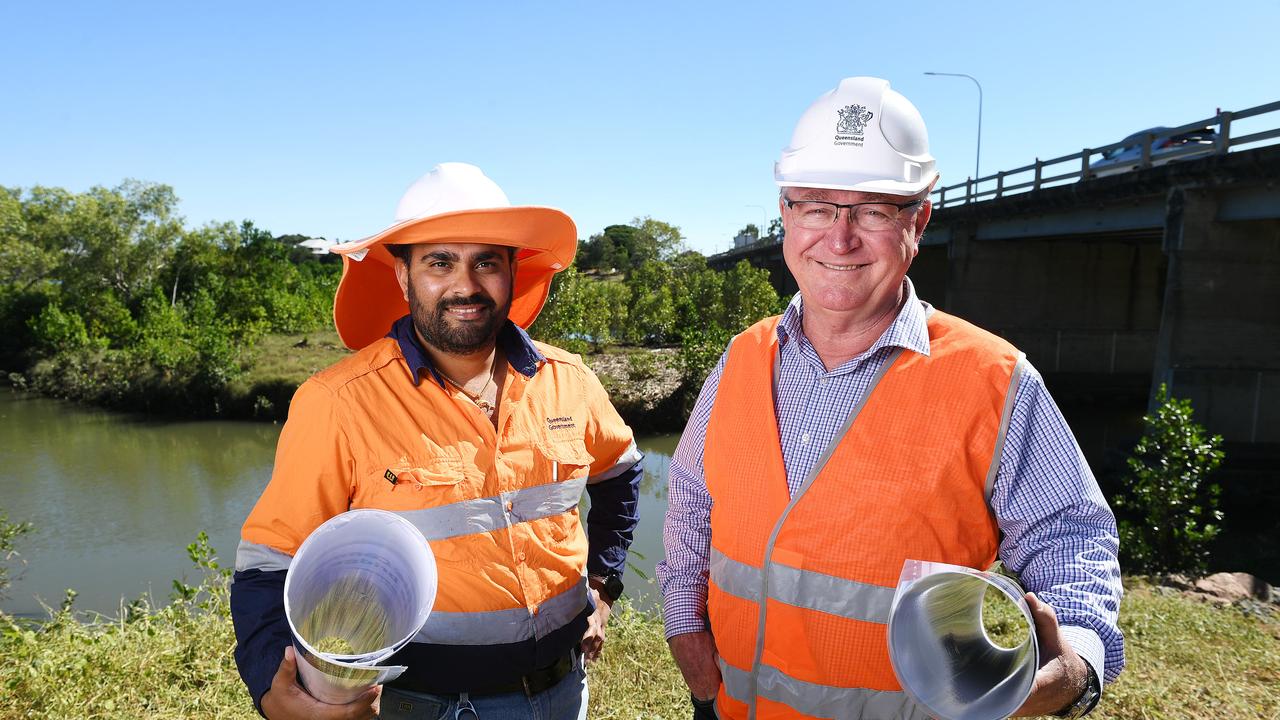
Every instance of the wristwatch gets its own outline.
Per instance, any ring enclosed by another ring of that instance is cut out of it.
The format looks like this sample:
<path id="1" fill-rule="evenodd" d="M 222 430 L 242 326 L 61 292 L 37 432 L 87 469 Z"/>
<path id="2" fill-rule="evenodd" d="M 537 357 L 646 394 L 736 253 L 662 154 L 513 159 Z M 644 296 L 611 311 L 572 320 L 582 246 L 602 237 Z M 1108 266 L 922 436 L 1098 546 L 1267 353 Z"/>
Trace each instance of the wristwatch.
<path id="1" fill-rule="evenodd" d="M 608 596 L 610 603 L 615 602 L 620 598 L 624 590 L 624 584 L 622 578 L 622 573 L 614 571 L 604 576 L 591 575 L 589 579 L 595 583 L 599 584 L 598 590 L 601 591 Z"/>
<path id="2" fill-rule="evenodd" d="M 1078 698 L 1061 710 L 1053 714 L 1056 717 L 1076 720 L 1083 717 L 1093 710 L 1101 698 L 1101 683 L 1092 666 L 1086 661 L 1087 675 L 1086 687 Z"/>

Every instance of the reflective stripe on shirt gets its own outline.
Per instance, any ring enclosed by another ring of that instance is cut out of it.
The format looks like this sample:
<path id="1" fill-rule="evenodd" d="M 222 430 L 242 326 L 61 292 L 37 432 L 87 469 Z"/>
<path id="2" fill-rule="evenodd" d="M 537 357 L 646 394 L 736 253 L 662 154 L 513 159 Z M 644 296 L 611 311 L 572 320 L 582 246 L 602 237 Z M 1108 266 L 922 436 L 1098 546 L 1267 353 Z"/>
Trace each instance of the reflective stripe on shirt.
<path id="1" fill-rule="evenodd" d="M 562 482 L 539 485 L 501 493 L 497 496 L 471 499 L 428 509 L 396 512 L 415 525 L 427 540 L 442 540 L 464 535 L 489 532 L 521 523 L 562 514 L 577 507 L 587 480 L 580 478 Z"/>
<path id="2" fill-rule="evenodd" d="M 533 611 L 524 607 L 494 611 L 464 612 L 432 612 L 423 628 L 414 638 L 415 642 L 455 645 L 497 645 L 542 637 L 570 622 L 587 606 L 587 580 L 584 576 L 578 584 L 557 595 L 550 598 Z"/>

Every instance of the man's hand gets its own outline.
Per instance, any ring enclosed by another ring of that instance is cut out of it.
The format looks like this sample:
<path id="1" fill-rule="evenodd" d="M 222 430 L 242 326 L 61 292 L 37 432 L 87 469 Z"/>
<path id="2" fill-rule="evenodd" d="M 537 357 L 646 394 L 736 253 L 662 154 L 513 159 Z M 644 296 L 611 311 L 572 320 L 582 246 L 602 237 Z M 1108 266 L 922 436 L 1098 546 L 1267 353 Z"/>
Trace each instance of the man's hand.
<path id="1" fill-rule="evenodd" d="M 1088 680 L 1088 672 L 1085 661 L 1077 654 L 1062 634 L 1053 608 L 1036 597 L 1034 593 L 1027 593 L 1025 597 L 1032 614 L 1039 643 L 1041 665 L 1035 676 L 1031 694 L 1014 716 L 1023 717 L 1047 715 L 1060 711 L 1079 697 L 1085 691 Z"/>
<path id="2" fill-rule="evenodd" d="M 377 717 L 381 686 L 375 686 L 350 703 L 343 705 L 326 704 L 315 699 L 296 681 L 297 666 L 293 646 L 288 646 L 269 690 L 262 696 L 261 703 L 263 714 L 270 720 L 369 720 Z"/>
<path id="3" fill-rule="evenodd" d="M 601 653 L 605 639 L 605 630 L 611 610 L 612 601 L 602 594 L 593 586 L 590 590 L 595 601 L 595 611 L 589 618 L 589 625 L 581 641 L 580 647 L 584 657 L 588 662 L 597 660 Z"/>
<path id="4" fill-rule="evenodd" d="M 668 642 L 673 656 L 693 696 L 700 700 L 715 699 L 722 681 L 721 673 L 716 662 L 718 655 L 714 640 L 710 632 L 705 631 L 677 635 L 670 638 Z"/>

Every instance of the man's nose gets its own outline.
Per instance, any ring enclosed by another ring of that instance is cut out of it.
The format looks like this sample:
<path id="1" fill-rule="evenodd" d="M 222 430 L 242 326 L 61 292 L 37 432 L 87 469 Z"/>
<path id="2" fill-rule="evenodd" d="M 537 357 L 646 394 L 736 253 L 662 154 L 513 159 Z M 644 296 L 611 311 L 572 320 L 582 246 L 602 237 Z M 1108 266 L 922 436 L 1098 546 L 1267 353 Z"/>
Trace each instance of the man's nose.
<path id="1" fill-rule="evenodd" d="M 835 223 L 828 231 L 824 239 L 829 250 L 835 253 L 846 253 L 859 246 L 861 242 L 858 228 L 853 218 L 849 208 L 844 208 Z"/>
<path id="2" fill-rule="evenodd" d="M 462 268 L 455 275 L 453 286 L 451 290 L 453 294 L 466 297 L 476 294 L 482 290 L 478 274 L 472 268 Z"/>

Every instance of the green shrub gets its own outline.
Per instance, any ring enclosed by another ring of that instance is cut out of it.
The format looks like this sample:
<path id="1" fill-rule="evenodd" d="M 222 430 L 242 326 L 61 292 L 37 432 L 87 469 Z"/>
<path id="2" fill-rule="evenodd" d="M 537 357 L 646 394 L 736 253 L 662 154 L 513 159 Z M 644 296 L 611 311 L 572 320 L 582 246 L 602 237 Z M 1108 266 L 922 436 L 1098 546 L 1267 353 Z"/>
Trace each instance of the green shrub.
<path id="1" fill-rule="evenodd" d="M 529 328 L 530 334 L 537 339 L 580 354 L 589 349 L 589 345 L 580 339 L 584 309 L 582 294 L 584 285 L 590 281 L 582 277 L 575 267 L 571 266 L 553 277 L 547 301 L 535 322 Z M 576 337 L 579 342 L 577 347 L 570 348 L 567 341 Z"/>
<path id="2" fill-rule="evenodd" d="M 91 340 L 84 320 L 77 313 L 64 311 L 58 304 L 54 303 L 45 306 L 37 315 L 29 320 L 28 324 L 38 348 L 44 355 L 53 355 L 64 352 L 74 352 L 90 347 Z"/>
<path id="3" fill-rule="evenodd" d="M 202 578 L 191 586 L 184 579 L 175 581 L 172 602 L 157 609 L 146 596 L 122 605 L 118 619 L 94 615 L 83 619 L 73 608 L 75 592 L 69 589 L 60 609 L 43 622 L 0 616 L 0 704 L 0 717 L 153 718 L 241 718 L 248 720 L 258 717 L 237 674 L 232 654 L 235 641 L 229 615 L 229 572 L 218 564 L 203 533 L 187 550 Z"/>
<path id="4" fill-rule="evenodd" d="M 1190 400 L 1169 397 L 1166 386 L 1162 383 L 1155 398 L 1158 406 L 1155 412 L 1144 417 L 1146 430 L 1127 462 L 1129 471 L 1116 502 L 1119 518 L 1121 560 L 1127 571 L 1141 573 L 1180 572 L 1199 574 L 1205 572 L 1210 543 L 1218 533 L 1223 515 L 1217 506 L 1222 487 L 1207 478 L 1222 462 L 1221 435 L 1208 436 L 1202 426 L 1194 422 Z"/>
<path id="5" fill-rule="evenodd" d="M 630 380 L 635 381 L 649 380 L 657 376 L 657 362 L 653 355 L 646 351 L 629 354 L 627 361 L 628 376 Z"/>
<path id="6" fill-rule="evenodd" d="M 683 383 L 686 389 L 695 398 L 710 371 L 714 368 L 732 338 L 732 333 L 713 325 L 711 329 L 705 332 L 693 331 L 687 332 L 683 338 L 678 358 Z"/>
<path id="7" fill-rule="evenodd" d="M 722 326 L 736 333 L 744 330 L 757 321 L 780 311 L 779 296 L 770 283 L 768 271 L 751 266 L 747 260 L 741 260 L 730 270 L 724 273 L 724 314 Z"/>
<path id="8" fill-rule="evenodd" d="M 113 291 L 103 291 L 77 305 L 80 307 L 79 314 L 83 318 L 90 338 L 94 339 L 97 344 L 104 347 L 121 348 L 128 347 L 136 338 L 138 331 L 137 324 L 129 310 Z"/>
<path id="9" fill-rule="evenodd" d="M 671 342 L 674 338 L 677 315 L 676 311 L 675 292 L 680 288 L 675 283 L 670 263 L 652 260 L 645 263 L 631 274 L 626 282 L 631 291 L 630 320 L 625 327 L 624 338 L 628 343 L 639 345 L 661 345 Z"/>

